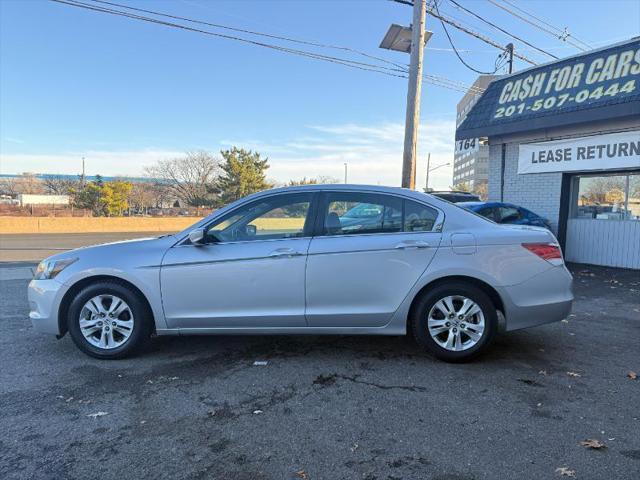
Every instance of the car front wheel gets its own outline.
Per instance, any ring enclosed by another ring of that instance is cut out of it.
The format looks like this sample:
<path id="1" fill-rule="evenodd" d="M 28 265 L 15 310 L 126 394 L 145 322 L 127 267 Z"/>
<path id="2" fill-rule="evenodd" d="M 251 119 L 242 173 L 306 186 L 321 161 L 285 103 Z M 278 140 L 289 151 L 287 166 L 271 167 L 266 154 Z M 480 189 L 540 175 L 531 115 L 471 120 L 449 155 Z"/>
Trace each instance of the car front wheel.
<path id="1" fill-rule="evenodd" d="M 140 296 L 126 285 L 116 281 L 105 281 L 90 285 L 81 290 L 72 302 L 68 311 L 68 330 L 75 344 L 85 353 L 91 356 L 102 359 L 112 359 L 123 358 L 140 350 L 150 337 L 152 323 L 150 310 Z"/>
<path id="2" fill-rule="evenodd" d="M 451 362 L 461 362 L 470 360 L 488 348 L 497 330 L 497 314 L 496 309 L 488 295 L 483 291 L 473 285 L 464 283 L 442 284 L 426 292 L 419 300 L 412 313 L 412 325 L 414 335 L 418 343 L 440 359 Z"/>

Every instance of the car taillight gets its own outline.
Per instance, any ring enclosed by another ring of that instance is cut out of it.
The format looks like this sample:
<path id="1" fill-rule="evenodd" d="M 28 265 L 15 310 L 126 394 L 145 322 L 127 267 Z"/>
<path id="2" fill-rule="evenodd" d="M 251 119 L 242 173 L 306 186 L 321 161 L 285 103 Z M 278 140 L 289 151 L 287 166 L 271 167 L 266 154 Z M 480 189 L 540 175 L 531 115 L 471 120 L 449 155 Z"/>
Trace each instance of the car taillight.
<path id="1" fill-rule="evenodd" d="M 562 254 L 559 245 L 551 243 L 523 243 L 522 246 L 539 257 L 555 265 L 561 265 L 563 262 Z"/>

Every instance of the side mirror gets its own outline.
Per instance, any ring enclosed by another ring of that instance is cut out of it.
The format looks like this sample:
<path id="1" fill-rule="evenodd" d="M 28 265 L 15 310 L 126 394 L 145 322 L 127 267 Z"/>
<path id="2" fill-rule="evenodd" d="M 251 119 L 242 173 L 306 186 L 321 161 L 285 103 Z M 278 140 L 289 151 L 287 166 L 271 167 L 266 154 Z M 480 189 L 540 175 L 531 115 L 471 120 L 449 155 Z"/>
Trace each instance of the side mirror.
<path id="1" fill-rule="evenodd" d="M 245 226 L 245 230 L 246 234 L 248 237 L 252 237 L 256 235 L 257 233 L 257 227 L 254 225 L 249 224 Z"/>
<path id="2" fill-rule="evenodd" d="M 203 245 L 204 243 L 204 239 L 205 233 L 204 229 L 199 228 L 192 230 L 189 234 L 189 239 L 192 244 L 197 246 L 199 245 Z"/>

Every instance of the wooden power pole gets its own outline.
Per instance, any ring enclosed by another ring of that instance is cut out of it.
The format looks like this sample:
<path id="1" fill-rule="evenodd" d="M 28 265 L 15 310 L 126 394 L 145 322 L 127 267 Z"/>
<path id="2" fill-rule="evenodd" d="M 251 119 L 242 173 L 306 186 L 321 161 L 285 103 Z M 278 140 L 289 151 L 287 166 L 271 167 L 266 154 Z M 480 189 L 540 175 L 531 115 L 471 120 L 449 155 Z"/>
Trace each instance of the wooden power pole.
<path id="1" fill-rule="evenodd" d="M 412 34 L 407 99 L 402 176 L 402 187 L 406 188 L 415 189 L 416 155 L 416 148 L 420 115 L 420 105 L 422 78 L 422 72 L 425 37 L 426 5 L 426 0 L 413 0 L 413 15 Z"/>

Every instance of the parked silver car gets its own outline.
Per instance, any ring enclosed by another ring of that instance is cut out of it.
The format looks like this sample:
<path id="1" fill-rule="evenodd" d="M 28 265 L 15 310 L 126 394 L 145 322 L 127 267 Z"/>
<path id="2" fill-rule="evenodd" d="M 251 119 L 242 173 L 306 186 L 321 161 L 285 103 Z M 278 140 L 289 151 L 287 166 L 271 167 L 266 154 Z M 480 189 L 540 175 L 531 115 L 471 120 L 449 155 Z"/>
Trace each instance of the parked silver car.
<path id="1" fill-rule="evenodd" d="M 543 228 L 497 224 L 436 197 L 404 189 L 374 186 L 314 185 L 265 191 L 246 197 L 218 211 L 179 234 L 83 248 L 55 255 L 41 262 L 29 287 L 30 317 L 36 330 L 62 337 L 67 331 L 81 351 L 100 359 L 120 358 L 139 350 L 154 335 L 215 334 L 353 334 L 398 335 L 411 331 L 418 343 L 443 360 L 458 361 L 470 359 L 488 347 L 499 328 L 509 331 L 561 320 L 568 315 L 572 302 L 571 279 L 554 236 Z"/>

